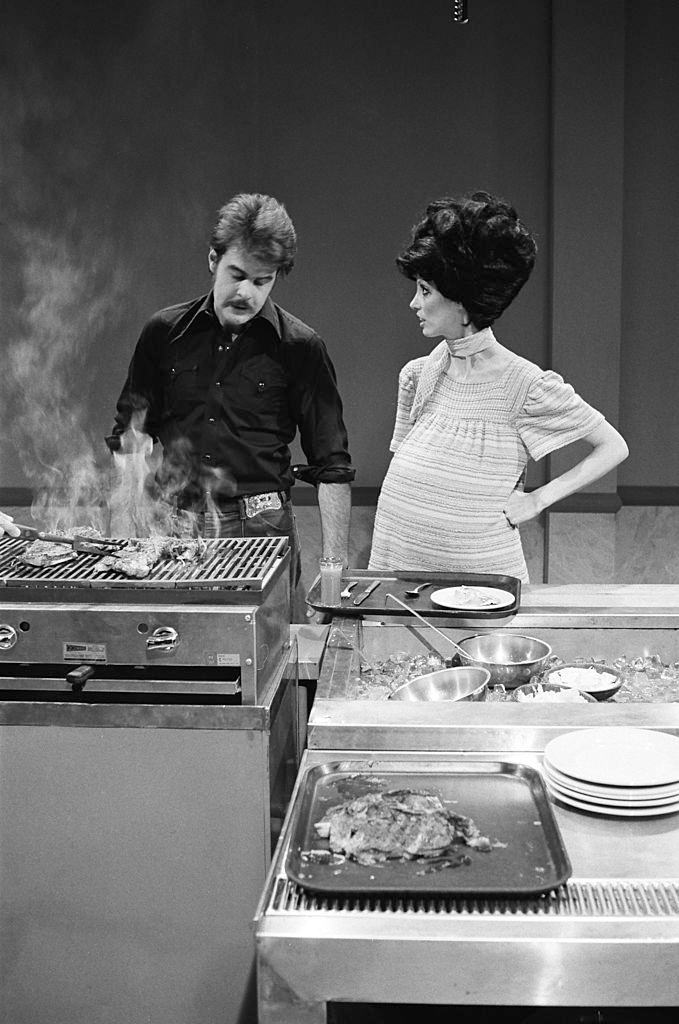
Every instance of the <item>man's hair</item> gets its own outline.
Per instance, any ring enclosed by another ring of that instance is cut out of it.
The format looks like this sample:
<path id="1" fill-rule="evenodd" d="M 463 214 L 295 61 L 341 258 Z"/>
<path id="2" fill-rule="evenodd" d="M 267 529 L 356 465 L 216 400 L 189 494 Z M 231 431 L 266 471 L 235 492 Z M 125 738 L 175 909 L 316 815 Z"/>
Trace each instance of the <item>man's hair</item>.
<path id="1" fill-rule="evenodd" d="M 537 246 L 533 236 L 520 221 L 513 207 L 486 192 L 478 191 L 468 196 L 457 198 L 442 198 L 429 204 L 423 217 L 414 227 L 410 244 L 396 259 L 399 270 L 410 279 L 420 278 L 433 284 L 446 297 L 461 304 L 478 330 L 491 325 L 510 304 L 529 277 L 535 262 Z"/>
<path id="2" fill-rule="evenodd" d="M 275 266 L 280 275 L 285 275 L 293 268 L 296 251 L 296 232 L 285 207 L 273 197 L 257 193 L 239 193 L 232 198 L 218 211 L 218 219 L 211 237 L 211 247 L 220 258 L 229 247 L 235 244 L 242 246 L 249 254 L 263 263 Z"/>

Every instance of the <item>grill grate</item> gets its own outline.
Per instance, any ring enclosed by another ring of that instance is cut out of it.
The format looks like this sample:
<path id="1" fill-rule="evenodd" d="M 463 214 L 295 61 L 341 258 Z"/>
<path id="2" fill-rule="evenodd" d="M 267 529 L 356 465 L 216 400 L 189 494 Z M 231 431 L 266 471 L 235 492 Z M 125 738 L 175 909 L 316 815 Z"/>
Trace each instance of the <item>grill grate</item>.
<path id="1" fill-rule="evenodd" d="M 131 579 L 110 571 L 98 572 L 95 567 L 101 556 L 97 554 L 80 553 L 74 561 L 46 567 L 29 567 L 18 561 L 18 556 L 25 548 L 27 541 L 7 537 L 0 539 L 0 586 L 48 589 L 69 588 L 114 589 L 206 589 L 227 585 L 259 589 L 286 550 L 287 538 L 279 537 L 225 538 L 206 540 L 206 554 L 200 562 L 185 564 L 174 561 L 159 562 L 146 578 Z"/>
<path id="2" fill-rule="evenodd" d="M 679 880 L 570 880 L 552 892 L 540 896 L 518 899 L 488 898 L 458 898 L 390 896 L 378 897 L 356 896 L 335 897 L 312 893 L 279 876 L 267 913 L 357 916 L 383 915 L 484 917 L 501 915 L 594 918 L 679 917 Z"/>

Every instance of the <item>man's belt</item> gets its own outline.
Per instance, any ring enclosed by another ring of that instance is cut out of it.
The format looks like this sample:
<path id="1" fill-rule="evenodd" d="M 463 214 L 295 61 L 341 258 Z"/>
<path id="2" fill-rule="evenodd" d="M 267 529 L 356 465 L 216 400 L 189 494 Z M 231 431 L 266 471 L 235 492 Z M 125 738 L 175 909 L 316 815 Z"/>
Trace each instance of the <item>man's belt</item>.
<path id="1" fill-rule="evenodd" d="M 282 503 L 280 492 L 266 492 L 258 494 L 242 496 L 241 500 L 247 518 L 253 518 L 261 512 L 269 510 L 278 510 L 282 508 Z"/>
<path id="2" fill-rule="evenodd" d="M 234 507 L 238 506 L 247 518 L 252 518 L 264 511 L 281 509 L 284 501 L 290 500 L 290 491 L 271 491 L 228 498 L 212 499 L 218 512 L 221 508 Z"/>

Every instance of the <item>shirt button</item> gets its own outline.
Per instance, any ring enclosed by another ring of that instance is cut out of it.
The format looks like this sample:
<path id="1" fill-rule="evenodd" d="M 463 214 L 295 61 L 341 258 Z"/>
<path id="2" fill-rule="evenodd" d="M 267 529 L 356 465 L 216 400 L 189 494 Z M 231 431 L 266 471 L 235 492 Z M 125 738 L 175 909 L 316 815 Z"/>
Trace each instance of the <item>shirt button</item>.
<path id="1" fill-rule="evenodd" d="M 217 351 L 221 353 L 224 349 L 224 345 L 220 344 L 217 347 Z"/>
<path id="2" fill-rule="evenodd" d="M 212 460 L 212 456 L 209 454 L 204 454 L 202 457 L 202 461 L 205 463 L 210 463 Z"/>
<path id="3" fill-rule="evenodd" d="M 220 387 L 222 386 L 221 381 L 217 381 L 216 383 L 215 381 L 215 387 Z"/>
<path id="4" fill-rule="evenodd" d="M 209 417 L 208 423 L 215 423 L 215 417 Z"/>

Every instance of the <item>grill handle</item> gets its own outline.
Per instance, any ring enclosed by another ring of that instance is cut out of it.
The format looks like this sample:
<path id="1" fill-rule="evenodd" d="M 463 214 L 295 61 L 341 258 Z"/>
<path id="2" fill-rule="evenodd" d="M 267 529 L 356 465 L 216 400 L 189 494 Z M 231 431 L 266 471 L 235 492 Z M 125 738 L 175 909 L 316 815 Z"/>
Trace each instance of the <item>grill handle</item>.
<path id="1" fill-rule="evenodd" d="M 70 683 L 74 692 L 80 692 L 86 683 L 93 675 L 95 670 L 94 666 L 87 664 L 83 664 L 71 670 L 66 674 L 66 682 Z"/>
<path id="2" fill-rule="evenodd" d="M 175 650 L 180 642 L 180 638 L 178 633 L 173 627 L 167 626 L 160 626 L 147 638 L 146 643 L 148 651 L 162 651 L 171 652 Z"/>

